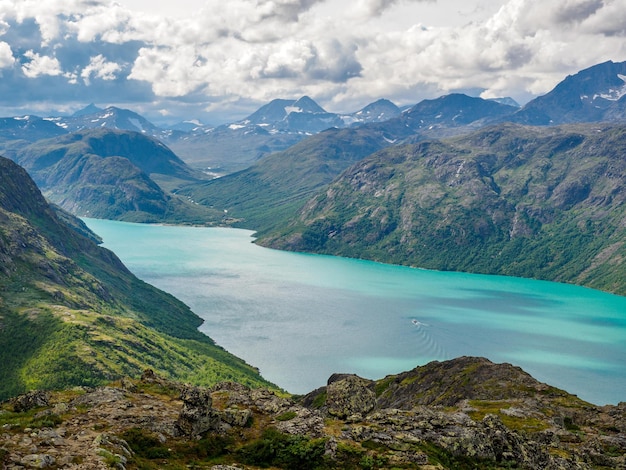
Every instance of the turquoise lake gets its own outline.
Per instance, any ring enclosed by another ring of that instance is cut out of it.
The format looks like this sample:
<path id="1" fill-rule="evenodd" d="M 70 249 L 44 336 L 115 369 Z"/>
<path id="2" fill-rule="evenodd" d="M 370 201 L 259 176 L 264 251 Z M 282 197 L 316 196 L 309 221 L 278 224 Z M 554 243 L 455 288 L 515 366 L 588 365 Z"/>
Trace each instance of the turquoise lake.
<path id="1" fill-rule="evenodd" d="M 200 329 L 227 350 L 259 368 L 263 376 L 291 393 L 305 393 L 325 384 L 332 372 L 347 372 L 374 379 L 407 370 L 427 362 L 463 356 L 484 356 L 495 362 L 506 362 L 518 365 L 538 379 L 599 405 L 626 401 L 626 298 L 571 285 L 507 277 L 431 271 L 335 257 L 282 252 L 253 245 L 250 230 L 149 225 L 85 219 L 89 227 L 103 238 L 104 246 L 114 251 L 136 276 L 178 297 L 205 321 Z"/>

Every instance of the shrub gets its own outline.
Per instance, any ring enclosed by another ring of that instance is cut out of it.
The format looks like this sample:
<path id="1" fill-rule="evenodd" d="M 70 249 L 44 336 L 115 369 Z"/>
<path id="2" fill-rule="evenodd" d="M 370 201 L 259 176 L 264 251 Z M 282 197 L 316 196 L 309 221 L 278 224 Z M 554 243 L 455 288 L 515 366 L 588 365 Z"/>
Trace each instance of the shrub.
<path id="1" fill-rule="evenodd" d="M 165 447 L 161 443 L 157 438 L 143 429 L 137 427 L 126 430 L 121 436 L 128 444 L 137 456 L 143 457 L 149 459 L 166 458 L 170 456 L 170 451 Z"/>
<path id="2" fill-rule="evenodd" d="M 284 434 L 273 428 L 267 428 L 259 439 L 239 449 L 238 454 L 242 461 L 247 464 L 263 467 L 275 466 L 292 469 L 297 468 L 302 470 L 320 468 L 324 466 L 324 458 L 325 444 L 323 439 L 312 440 L 302 436 L 296 436 Z"/>

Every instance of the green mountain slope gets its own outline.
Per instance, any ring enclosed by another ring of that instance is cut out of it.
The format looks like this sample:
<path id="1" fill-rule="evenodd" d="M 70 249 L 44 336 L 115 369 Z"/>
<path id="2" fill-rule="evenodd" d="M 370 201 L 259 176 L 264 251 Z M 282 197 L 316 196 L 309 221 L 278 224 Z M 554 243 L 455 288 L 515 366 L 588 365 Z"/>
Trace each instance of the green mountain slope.
<path id="1" fill-rule="evenodd" d="M 137 375 L 149 367 L 169 377 L 197 383 L 211 384 L 223 380 L 236 380 L 253 385 L 267 384 L 254 368 L 223 350 L 196 329 L 202 320 L 175 298 L 139 280 L 126 269 L 113 253 L 97 246 L 94 241 L 78 233 L 59 218 L 24 170 L 11 161 L 0 157 L 0 399 L 35 388 L 57 388 L 80 384 L 96 384 L 126 375 Z"/>
<path id="2" fill-rule="evenodd" d="M 135 132 L 106 129 L 91 129 L 33 143 L 10 154 L 11 158 L 27 170 L 44 193 L 51 201 L 76 215 L 141 222 L 193 222 L 198 223 L 219 218 L 214 211 L 195 205 L 184 199 L 172 194 L 179 186 L 201 180 L 200 174 L 190 168 L 162 143 Z"/>
<path id="3" fill-rule="evenodd" d="M 470 135 L 440 142 L 428 142 L 386 149 L 356 164 L 305 205 L 295 220 L 259 241 L 263 245 L 285 249 L 325 253 L 435 269 L 511 275 L 577 283 L 626 295 L 626 239 L 625 220 L 626 126 L 584 125 L 543 129 L 506 124 L 482 130 Z"/>
<path id="4" fill-rule="evenodd" d="M 292 218 L 306 200 L 331 181 L 346 168 L 357 161 L 389 144 L 382 131 L 367 127 L 355 129 L 330 129 L 310 137 L 282 152 L 268 155 L 251 167 L 239 172 L 220 178 L 182 189 L 179 194 L 190 196 L 194 201 L 222 211 L 227 210 L 230 218 L 236 220 L 235 225 L 254 229 L 262 232 Z"/>

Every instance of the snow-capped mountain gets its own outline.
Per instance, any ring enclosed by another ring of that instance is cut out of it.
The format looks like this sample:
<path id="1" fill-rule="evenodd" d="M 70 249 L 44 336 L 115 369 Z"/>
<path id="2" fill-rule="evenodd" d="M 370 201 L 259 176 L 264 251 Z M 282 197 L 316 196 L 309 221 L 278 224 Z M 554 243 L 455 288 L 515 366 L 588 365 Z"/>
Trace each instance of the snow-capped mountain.
<path id="1" fill-rule="evenodd" d="M 66 117 L 46 118 L 69 132 L 73 132 L 93 128 L 104 128 L 126 130 L 137 132 L 154 137 L 160 137 L 163 131 L 142 116 L 128 109 L 123 109 L 112 106 L 101 109 L 92 104 L 85 108 L 76 112 L 72 116 Z"/>
<path id="2" fill-rule="evenodd" d="M 294 133 L 313 134 L 331 127 L 343 126 L 343 122 L 337 114 L 327 112 L 313 100 L 306 95 L 296 100 L 274 99 L 243 120 L 230 124 L 229 129 L 236 130 L 258 126 L 270 133 Z"/>
<path id="3" fill-rule="evenodd" d="M 368 105 L 356 112 L 349 114 L 341 115 L 341 118 L 346 126 L 353 126 L 376 122 L 383 122 L 398 116 L 401 114 L 401 110 L 395 104 L 388 100 L 384 99 L 381 99 Z"/>
<path id="4" fill-rule="evenodd" d="M 258 126 L 271 133 L 294 133 L 313 134 L 332 127 L 342 128 L 374 122 L 381 122 L 400 115 L 400 109 L 394 104 L 388 100 L 382 99 L 370 104 L 358 111 L 348 114 L 339 114 L 326 111 L 307 95 L 295 100 L 276 99 L 265 105 L 243 120 L 228 125 L 231 130 L 250 129 L 251 126 Z"/>
<path id="5" fill-rule="evenodd" d="M 583 70 L 567 77 L 562 81 L 550 92 L 531 101 L 516 114 L 515 121 L 535 125 L 552 125 L 577 122 L 592 122 L 610 120 L 624 120 L 626 116 L 626 62 L 616 63 L 609 61 Z"/>
<path id="6" fill-rule="evenodd" d="M 0 140 L 13 141 L 19 141 L 19 140 L 31 142 L 41 139 L 55 137 L 64 134 L 64 130 L 49 120 L 34 116 L 21 116 L 17 117 L 12 117 L 0 118 Z"/>

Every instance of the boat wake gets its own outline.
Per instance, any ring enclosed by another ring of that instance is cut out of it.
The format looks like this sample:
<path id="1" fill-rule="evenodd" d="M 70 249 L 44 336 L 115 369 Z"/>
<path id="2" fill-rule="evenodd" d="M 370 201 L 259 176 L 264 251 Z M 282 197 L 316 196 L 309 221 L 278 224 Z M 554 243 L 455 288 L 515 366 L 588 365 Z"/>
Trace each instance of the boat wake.
<path id="1" fill-rule="evenodd" d="M 435 336 L 430 325 L 413 318 L 411 322 L 415 327 L 417 338 L 416 345 L 419 349 L 419 354 L 430 357 L 434 360 L 446 359 L 449 357 L 446 349 Z M 441 334 L 440 329 L 436 329 L 434 333 Z"/>

